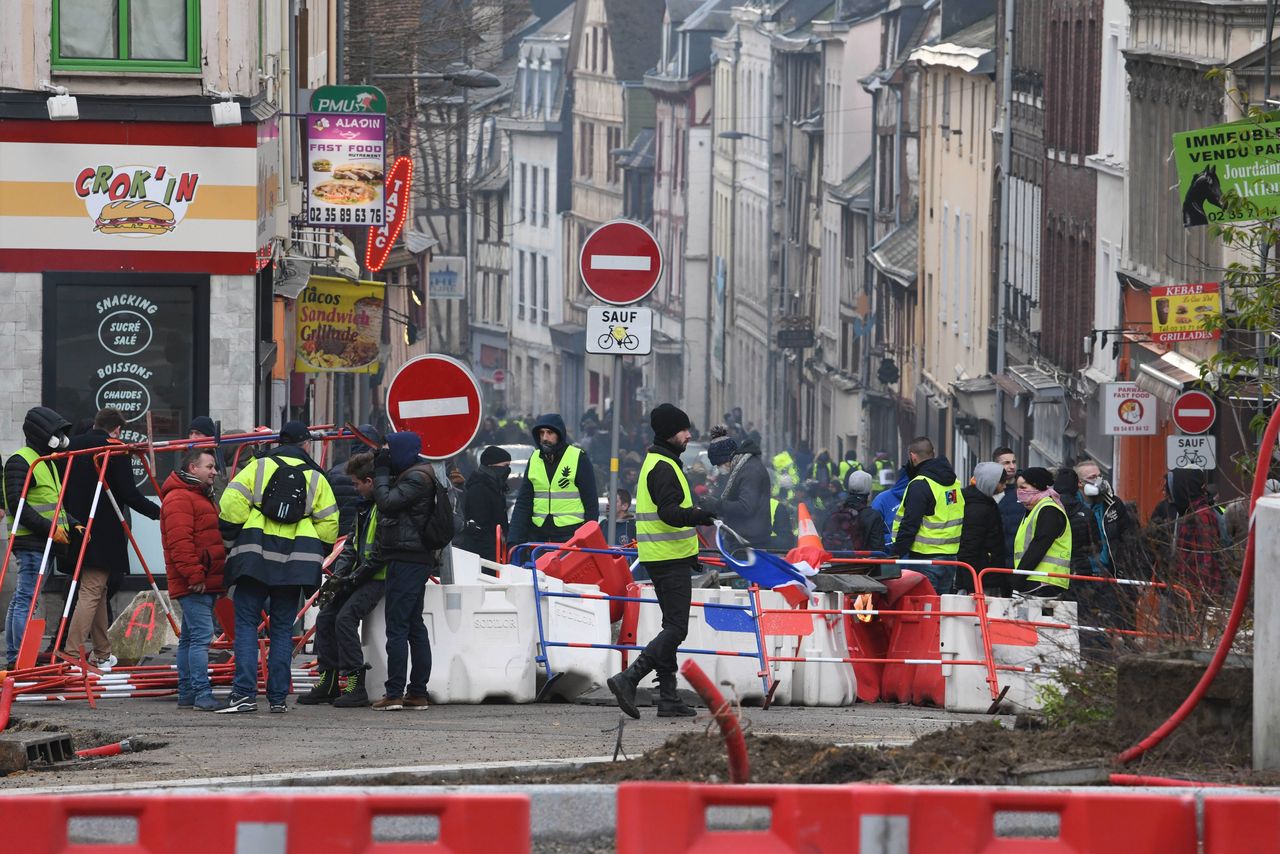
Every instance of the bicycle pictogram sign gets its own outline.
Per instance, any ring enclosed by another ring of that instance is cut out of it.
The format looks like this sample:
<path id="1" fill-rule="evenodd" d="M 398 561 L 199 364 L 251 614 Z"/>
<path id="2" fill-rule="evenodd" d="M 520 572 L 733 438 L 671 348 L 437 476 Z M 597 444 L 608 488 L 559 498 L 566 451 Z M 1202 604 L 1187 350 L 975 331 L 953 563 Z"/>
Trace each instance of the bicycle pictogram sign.
<path id="1" fill-rule="evenodd" d="M 652 324 L 652 312 L 648 309 L 595 306 L 588 309 L 587 337 L 586 346 L 587 352 L 599 354 L 628 355 L 645 355 L 651 351 Z"/>

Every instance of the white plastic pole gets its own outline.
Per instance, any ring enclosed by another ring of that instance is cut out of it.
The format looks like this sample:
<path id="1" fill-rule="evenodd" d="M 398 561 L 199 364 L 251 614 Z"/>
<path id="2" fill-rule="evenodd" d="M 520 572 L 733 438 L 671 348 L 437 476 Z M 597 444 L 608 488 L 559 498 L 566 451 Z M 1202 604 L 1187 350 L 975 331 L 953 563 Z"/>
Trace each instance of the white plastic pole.
<path id="1" fill-rule="evenodd" d="M 1251 523 L 1255 539 L 1254 609 L 1253 696 L 1253 766 L 1255 770 L 1280 771 L 1280 674 L 1273 665 L 1280 653 L 1280 581 L 1274 568 L 1280 564 L 1280 497 L 1265 497 L 1258 500 Z"/>

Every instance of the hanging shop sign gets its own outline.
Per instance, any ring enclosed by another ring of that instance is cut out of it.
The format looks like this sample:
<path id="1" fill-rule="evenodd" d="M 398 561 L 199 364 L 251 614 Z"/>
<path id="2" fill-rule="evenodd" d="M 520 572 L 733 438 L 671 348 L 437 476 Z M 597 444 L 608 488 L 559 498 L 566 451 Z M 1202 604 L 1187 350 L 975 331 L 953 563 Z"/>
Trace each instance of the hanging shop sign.
<path id="1" fill-rule="evenodd" d="M 1184 227 L 1226 222 L 1273 218 L 1280 214 L 1280 122 L 1261 122 L 1243 121 L 1174 134 L 1173 139 Z M 1238 194 L 1244 203 L 1241 212 L 1229 213 L 1226 209 L 1226 196 L 1231 192 Z"/>
<path id="2" fill-rule="evenodd" d="M 310 113 L 307 118 L 308 183 L 307 222 L 311 225 L 348 226 L 381 226 L 385 221 L 385 114 Z"/>
<path id="3" fill-rule="evenodd" d="M 258 131 L 252 126 L 218 128 L 143 122 L 124 123 L 83 121 L 65 123 L 0 121 L 0 270 L 36 272 L 48 270 L 192 272 L 247 275 L 255 271 L 257 250 L 273 229 L 273 172 L 260 161 Z"/>
<path id="4" fill-rule="evenodd" d="M 1158 431 L 1157 424 L 1157 399 L 1154 394 L 1143 390 L 1133 383 L 1105 383 L 1101 399 L 1104 407 L 1103 432 L 1107 435 L 1156 435 Z"/>
<path id="5" fill-rule="evenodd" d="M 370 232 L 366 248 L 365 267 L 375 273 L 382 269 L 405 223 L 409 206 L 409 190 L 412 186 L 412 159 L 408 157 L 398 157 L 388 175 L 385 184 L 386 207 L 386 222 Z"/>
<path id="6" fill-rule="evenodd" d="M 296 306 L 296 347 L 295 372 L 377 373 L 379 366 L 380 341 L 382 333 L 385 283 L 365 281 L 353 284 L 343 279 L 313 276 L 305 289 L 299 295 Z"/>
<path id="7" fill-rule="evenodd" d="M 363 85 L 328 85 L 317 88 L 312 94 L 310 108 L 313 113 L 387 113 L 386 95 L 378 87 Z"/>
<path id="8" fill-rule="evenodd" d="M 1218 283 L 1195 284 L 1153 287 L 1151 291 L 1152 311 L 1152 341 L 1166 343 L 1196 340 L 1213 340 L 1221 337 L 1221 329 L 1204 329 L 1204 319 L 1219 316 L 1222 311 L 1220 287 Z"/>
<path id="9" fill-rule="evenodd" d="M 429 299 L 464 300 L 467 292 L 466 273 L 466 259 L 460 256 L 436 256 L 431 258 L 429 268 Z"/>

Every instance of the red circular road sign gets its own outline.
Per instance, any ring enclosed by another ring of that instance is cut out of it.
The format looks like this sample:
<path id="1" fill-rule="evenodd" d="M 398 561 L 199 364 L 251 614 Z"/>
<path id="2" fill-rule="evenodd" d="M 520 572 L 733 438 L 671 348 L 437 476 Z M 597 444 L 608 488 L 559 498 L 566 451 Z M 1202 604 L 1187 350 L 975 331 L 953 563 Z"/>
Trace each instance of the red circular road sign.
<path id="1" fill-rule="evenodd" d="M 630 220 L 615 220 L 601 225 L 590 234 L 580 250 L 579 267 L 583 283 L 591 293 L 602 301 L 616 305 L 627 305 L 641 300 L 651 292 L 661 277 L 663 270 L 663 261 L 660 248 L 653 234 L 644 226 Z"/>
<path id="2" fill-rule="evenodd" d="M 475 378 L 464 364 L 448 356 L 429 354 L 409 360 L 394 375 L 389 385 L 387 396 L 387 412 L 392 425 L 398 431 L 413 431 L 422 438 L 422 455 L 430 459 L 446 459 L 465 449 L 477 433 L 482 418 L 480 388 Z"/>
<path id="3" fill-rule="evenodd" d="M 502 369 L 495 369 L 492 374 L 492 380 L 494 384 L 503 384 L 505 381 L 505 371 Z"/>
<path id="4" fill-rule="evenodd" d="M 1200 434 L 1206 432 L 1213 424 L 1216 418 L 1216 407 L 1213 400 L 1208 394 L 1198 391 L 1188 391 L 1180 395 L 1175 401 L 1172 408 L 1172 417 L 1176 427 L 1185 434 Z"/>

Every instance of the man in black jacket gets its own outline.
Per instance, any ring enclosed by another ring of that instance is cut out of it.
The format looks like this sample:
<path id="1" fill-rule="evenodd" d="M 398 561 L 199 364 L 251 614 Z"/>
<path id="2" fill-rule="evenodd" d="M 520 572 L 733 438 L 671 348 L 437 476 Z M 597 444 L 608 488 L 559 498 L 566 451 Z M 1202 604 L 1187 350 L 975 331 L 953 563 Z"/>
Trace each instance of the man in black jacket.
<path id="1" fill-rule="evenodd" d="M 77 456 L 67 472 L 66 505 L 71 515 L 87 521 L 96 499 L 97 504 L 79 580 L 79 591 L 74 614 L 64 640 L 64 652 L 78 657 L 80 645 L 92 633 L 94 665 L 108 669 L 115 664 L 108 635 L 108 597 L 129 571 L 129 543 L 124 524 L 105 495 L 98 496 L 98 463 L 91 454 Z M 140 493 L 135 483 L 132 465 L 128 454 L 114 454 L 102 460 L 107 466 L 104 484 L 119 505 L 128 507 L 153 520 L 159 520 L 160 506 Z M 119 410 L 105 407 L 95 415 L 93 430 L 72 439 L 68 451 L 119 446 L 119 436 L 126 422 Z"/>
<path id="2" fill-rule="evenodd" d="M 635 702 L 635 692 L 642 678 L 656 669 L 659 687 L 658 716 L 693 716 L 695 711 L 679 699 L 676 688 L 676 650 L 687 635 L 692 593 L 691 575 L 698 570 L 698 542 L 695 527 L 714 523 L 715 514 L 693 505 L 692 494 L 679 460 L 690 439 L 690 421 L 685 413 L 667 402 L 652 410 L 650 421 L 655 437 L 642 468 L 637 494 L 637 542 L 640 561 L 652 580 L 662 615 L 662 628 L 627 669 L 606 680 L 621 709 L 632 718 L 640 718 Z"/>
<path id="3" fill-rule="evenodd" d="M 934 560 L 956 560 L 963 521 L 963 497 L 958 479 L 950 462 L 944 456 L 936 456 L 933 442 L 926 437 L 916 437 L 908 447 L 910 479 L 893 528 L 895 554 L 903 558 Z M 950 593 L 955 575 L 955 566 L 920 565 L 912 567 L 927 577 L 939 595 Z"/>
<path id="4" fill-rule="evenodd" d="M 769 472 L 761 458 L 761 448 L 750 438 L 739 443 L 729 436 L 726 427 L 718 425 L 712 428 L 708 454 L 712 463 L 720 467 L 723 473 L 718 482 L 721 486 L 716 497 L 703 498 L 702 506 L 715 514 L 731 529 L 755 548 L 768 549 L 772 541 L 771 488 Z"/>
<path id="5" fill-rule="evenodd" d="M 549 413 L 537 419 L 531 431 L 538 450 L 530 459 L 511 517 L 510 544 L 515 545 L 527 542 L 567 542 L 584 522 L 598 517 L 598 494 L 593 465 L 587 451 L 569 443 L 563 419 L 559 414 Z"/>
<path id="6" fill-rule="evenodd" d="M 508 527 L 506 504 L 507 480 L 510 473 L 511 455 L 499 446 L 491 446 L 484 449 L 480 456 L 480 465 L 467 479 L 463 496 L 463 509 L 465 526 L 457 541 L 459 547 L 490 561 L 497 561 L 497 547 L 496 532 L 500 529 L 505 537 Z"/>
<path id="7" fill-rule="evenodd" d="M 431 671 L 430 642 L 423 618 L 425 585 L 438 564 L 438 553 L 427 550 L 421 537 L 433 513 L 436 489 L 442 489 L 431 469 L 420 457 L 421 439 L 415 432 L 395 432 L 386 437 L 388 447 L 378 451 L 374 458 L 374 498 L 378 512 L 377 544 L 379 557 L 386 562 L 385 610 L 387 667 L 384 697 L 373 704 L 374 710 L 427 709 L 427 686 Z"/>
<path id="8" fill-rule="evenodd" d="M 1071 572 L 1078 575 L 1096 575 L 1099 552 L 1099 534 L 1092 511 L 1085 502 L 1081 490 L 1082 485 L 1074 468 L 1064 467 L 1056 471 L 1054 489 L 1059 495 L 1070 524 L 1072 537 Z"/>

